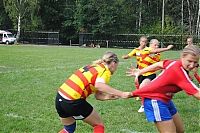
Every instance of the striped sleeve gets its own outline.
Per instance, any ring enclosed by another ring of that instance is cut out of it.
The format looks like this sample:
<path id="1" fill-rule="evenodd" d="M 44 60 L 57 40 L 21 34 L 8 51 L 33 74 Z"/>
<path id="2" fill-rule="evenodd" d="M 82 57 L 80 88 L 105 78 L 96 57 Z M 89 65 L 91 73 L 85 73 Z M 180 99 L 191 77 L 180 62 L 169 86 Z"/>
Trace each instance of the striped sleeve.
<path id="1" fill-rule="evenodd" d="M 134 49 L 127 55 L 130 57 L 136 56 L 136 51 L 138 50 Z"/>
<path id="2" fill-rule="evenodd" d="M 198 87 L 191 81 L 189 76 L 185 70 L 181 67 L 180 70 L 181 68 L 181 72 L 179 76 L 177 77 L 181 79 L 176 79 L 177 83 L 177 86 L 181 88 L 183 90 L 189 95 L 193 95 L 197 93 L 199 91 L 200 91 Z"/>

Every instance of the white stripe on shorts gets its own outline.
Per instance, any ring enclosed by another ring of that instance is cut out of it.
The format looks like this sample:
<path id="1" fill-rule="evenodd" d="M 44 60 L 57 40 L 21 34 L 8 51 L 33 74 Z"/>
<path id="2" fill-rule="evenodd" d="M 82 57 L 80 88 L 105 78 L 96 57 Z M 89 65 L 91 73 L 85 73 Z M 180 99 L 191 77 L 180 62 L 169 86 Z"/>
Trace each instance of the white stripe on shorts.
<path id="1" fill-rule="evenodd" d="M 159 107 L 157 101 L 158 100 L 151 100 L 152 105 L 154 112 L 154 114 L 156 121 L 161 121 L 161 119 Z"/>
<path id="2" fill-rule="evenodd" d="M 73 118 L 77 120 L 85 118 L 81 115 L 79 116 L 73 116 Z"/>

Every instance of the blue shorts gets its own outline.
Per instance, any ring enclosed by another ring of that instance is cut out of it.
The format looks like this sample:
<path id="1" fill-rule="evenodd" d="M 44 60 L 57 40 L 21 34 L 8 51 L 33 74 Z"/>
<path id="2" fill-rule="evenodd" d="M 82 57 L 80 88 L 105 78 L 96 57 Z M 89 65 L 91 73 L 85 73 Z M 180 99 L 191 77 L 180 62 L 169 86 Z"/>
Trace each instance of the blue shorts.
<path id="1" fill-rule="evenodd" d="M 175 106 L 171 100 L 167 103 L 165 103 L 159 100 L 155 100 L 146 98 L 144 100 L 144 110 L 146 117 L 149 122 L 155 122 L 162 121 L 171 120 L 173 115 L 175 115 L 177 112 L 177 110 Z"/>

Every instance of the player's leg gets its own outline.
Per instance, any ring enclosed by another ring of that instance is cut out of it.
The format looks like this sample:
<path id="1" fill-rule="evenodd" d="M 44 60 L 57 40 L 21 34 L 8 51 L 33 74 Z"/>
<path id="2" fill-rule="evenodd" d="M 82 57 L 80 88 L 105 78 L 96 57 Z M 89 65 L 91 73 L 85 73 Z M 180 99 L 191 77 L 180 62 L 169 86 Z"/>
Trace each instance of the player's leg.
<path id="1" fill-rule="evenodd" d="M 179 133 L 184 133 L 184 125 L 180 117 L 179 113 L 178 113 L 176 108 L 172 100 L 171 102 L 170 100 L 169 105 L 169 110 L 171 114 L 172 118 L 176 128 L 176 132 Z"/>
<path id="2" fill-rule="evenodd" d="M 176 128 L 176 132 L 179 133 L 184 133 L 184 125 L 182 121 L 178 112 L 173 116 L 173 120 Z"/>
<path id="3" fill-rule="evenodd" d="M 146 117 L 149 122 L 154 122 L 156 127 L 157 127 L 158 131 L 162 133 L 176 133 L 176 127 L 171 114 L 172 113 L 170 109 L 171 101 L 170 101 L 167 103 L 164 102 L 159 100 L 148 99 L 144 99 L 144 108 Z M 176 110 L 173 111 L 176 112 Z"/>
<path id="4" fill-rule="evenodd" d="M 172 120 L 163 122 L 164 123 L 158 123 L 160 122 L 155 123 L 157 128 L 159 131 L 160 132 L 166 133 L 170 132 L 169 133 L 171 132 L 174 133 L 172 132 L 177 133 L 184 133 L 184 125 L 179 115 L 179 114 L 176 109 L 172 101 L 170 101 L 169 108 L 170 112 L 173 116 L 172 115 Z M 168 127 L 167 129 L 165 128 Z M 175 130 L 174 128 L 175 126 Z"/>
<path id="5" fill-rule="evenodd" d="M 141 81 L 142 83 L 143 77 L 141 74 L 137 79 L 137 83 L 135 78 L 134 83 L 134 85 L 136 89 L 139 89 L 140 85 Z M 135 97 L 135 98 L 138 102 L 140 99 L 139 95 L 138 97 Z"/>
<path id="6" fill-rule="evenodd" d="M 92 113 L 86 118 L 83 120 L 85 122 L 91 125 L 91 127 L 92 125 L 94 129 L 94 133 L 104 133 L 104 125 L 102 120 L 98 113 L 93 109 Z"/>
<path id="7" fill-rule="evenodd" d="M 171 120 L 156 122 L 155 123 L 155 124 L 157 128 L 160 133 L 176 133 L 176 128 L 173 120 L 171 118 Z"/>
<path id="8" fill-rule="evenodd" d="M 64 128 L 58 133 L 74 133 L 74 132 L 76 128 L 76 122 L 74 118 L 73 117 L 70 117 L 66 118 L 60 118 L 61 122 L 64 126 Z"/>
<path id="9" fill-rule="evenodd" d="M 143 80 L 140 85 L 140 89 L 141 88 L 145 86 L 151 82 L 151 79 L 147 78 L 143 79 Z M 143 100 L 141 100 L 141 105 L 138 111 L 140 113 L 144 112 L 144 109 Z"/>
<path id="10" fill-rule="evenodd" d="M 72 116 L 71 112 L 74 111 L 69 109 L 72 107 L 73 107 L 72 101 L 69 102 L 69 101 L 65 99 L 59 94 L 57 94 L 55 102 L 57 113 L 59 114 L 61 121 L 61 122 L 64 126 L 64 128 L 58 133 L 74 133 L 74 132 L 76 128 L 76 122 L 74 118 L 70 116 Z M 68 107 L 68 111 L 67 109 Z"/>
<path id="11" fill-rule="evenodd" d="M 147 85 L 155 78 L 156 78 L 156 74 L 152 74 L 150 75 L 141 77 L 139 80 L 140 88 L 141 88 Z"/>
<path id="12" fill-rule="evenodd" d="M 141 88 L 147 85 L 155 78 L 156 78 L 156 74 L 152 74 L 147 76 L 142 76 L 138 78 L 140 86 L 139 88 Z M 144 107 L 143 102 L 144 102 L 142 98 L 141 101 L 141 106 L 138 111 L 140 113 L 144 112 Z"/>

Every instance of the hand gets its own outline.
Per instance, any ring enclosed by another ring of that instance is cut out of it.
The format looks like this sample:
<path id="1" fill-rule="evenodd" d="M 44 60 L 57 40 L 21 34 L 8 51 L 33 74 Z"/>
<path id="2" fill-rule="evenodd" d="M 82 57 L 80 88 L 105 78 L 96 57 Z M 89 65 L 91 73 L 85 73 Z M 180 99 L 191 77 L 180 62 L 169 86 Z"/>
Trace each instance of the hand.
<path id="1" fill-rule="evenodd" d="M 123 55 L 122 58 L 124 59 L 128 59 L 130 57 L 127 55 Z"/>
<path id="2" fill-rule="evenodd" d="M 121 98 L 126 99 L 132 97 L 133 97 L 131 92 L 123 92 L 121 96 Z"/>
<path id="3" fill-rule="evenodd" d="M 196 73 L 197 75 L 198 71 L 198 67 L 199 65 L 198 63 L 197 67 L 196 67 L 192 69 L 193 73 Z"/>
<path id="4" fill-rule="evenodd" d="M 140 70 L 135 68 L 128 68 L 128 71 L 126 71 L 126 75 L 129 76 L 133 76 L 138 77 L 140 73 Z"/>
<path id="5" fill-rule="evenodd" d="M 173 48 L 173 45 L 168 45 L 167 48 L 169 49 Z"/>

